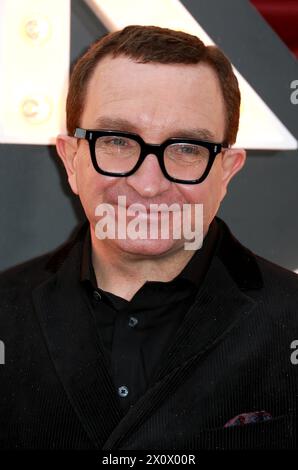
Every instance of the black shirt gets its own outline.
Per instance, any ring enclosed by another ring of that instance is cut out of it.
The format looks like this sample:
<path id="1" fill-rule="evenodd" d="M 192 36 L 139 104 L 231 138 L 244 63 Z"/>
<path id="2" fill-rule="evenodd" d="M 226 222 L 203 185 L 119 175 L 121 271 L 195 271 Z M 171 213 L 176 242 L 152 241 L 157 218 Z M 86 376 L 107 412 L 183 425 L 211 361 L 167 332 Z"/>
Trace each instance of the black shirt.
<path id="1" fill-rule="evenodd" d="M 214 218 L 204 239 L 202 247 L 196 251 L 186 266 L 173 280 L 166 282 L 148 281 L 138 290 L 130 301 L 109 292 L 103 290 L 98 287 L 92 261 L 90 226 L 88 227 L 83 244 L 81 268 L 81 281 L 87 295 L 96 327 L 102 340 L 105 354 L 121 405 L 125 413 L 144 393 L 153 380 L 153 376 L 157 371 L 161 358 L 170 345 L 172 339 L 184 317 L 192 305 L 213 256 L 219 235 L 218 223 Z"/>

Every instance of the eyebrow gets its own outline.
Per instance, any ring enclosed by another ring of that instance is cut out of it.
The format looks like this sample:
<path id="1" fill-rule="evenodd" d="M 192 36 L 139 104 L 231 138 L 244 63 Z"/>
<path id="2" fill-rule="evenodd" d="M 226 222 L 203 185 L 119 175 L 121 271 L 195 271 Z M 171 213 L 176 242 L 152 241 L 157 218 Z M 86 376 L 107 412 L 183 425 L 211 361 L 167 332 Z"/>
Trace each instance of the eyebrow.
<path id="1" fill-rule="evenodd" d="M 105 116 L 101 116 L 95 120 L 95 124 L 96 128 L 116 130 L 137 133 L 139 133 L 139 128 L 128 120 L 121 118 L 113 118 Z M 207 129 L 203 128 L 188 128 L 186 129 L 176 129 L 171 133 L 171 137 L 177 137 L 181 138 L 190 139 L 205 140 L 215 142 L 215 137 L 213 133 Z"/>

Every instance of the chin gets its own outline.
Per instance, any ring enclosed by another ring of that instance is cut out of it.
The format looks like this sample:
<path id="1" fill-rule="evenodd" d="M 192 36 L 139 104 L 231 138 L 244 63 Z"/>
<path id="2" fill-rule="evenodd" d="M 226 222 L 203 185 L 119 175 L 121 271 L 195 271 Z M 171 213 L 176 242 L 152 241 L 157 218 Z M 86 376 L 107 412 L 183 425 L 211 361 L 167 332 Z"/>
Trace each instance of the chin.
<path id="1" fill-rule="evenodd" d="M 116 239 L 112 241 L 116 248 L 127 253 L 138 255 L 153 256 L 159 256 L 171 251 L 175 251 L 181 246 L 183 247 L 181 240 L 165 239 L 149 240 L 151 239 L 138 239 L 134 240 L 128 239 Z"/>

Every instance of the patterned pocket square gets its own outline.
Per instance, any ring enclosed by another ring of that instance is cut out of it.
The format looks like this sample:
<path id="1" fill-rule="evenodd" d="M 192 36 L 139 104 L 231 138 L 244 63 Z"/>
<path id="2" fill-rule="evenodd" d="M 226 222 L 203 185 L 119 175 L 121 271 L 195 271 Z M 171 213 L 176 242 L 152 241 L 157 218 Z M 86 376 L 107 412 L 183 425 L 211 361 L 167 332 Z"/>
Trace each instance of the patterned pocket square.
<path id="1" fill-rule="evenodd" d="M 231 419 L 224 425 L 224 428 L 234 426 L 240 426 L 245 425 L 251 423 L 258 423 L 271 420 L 273 416 L 269 413 L 265 411 L 258 411 L 254 412 L 242 413 Z"/>

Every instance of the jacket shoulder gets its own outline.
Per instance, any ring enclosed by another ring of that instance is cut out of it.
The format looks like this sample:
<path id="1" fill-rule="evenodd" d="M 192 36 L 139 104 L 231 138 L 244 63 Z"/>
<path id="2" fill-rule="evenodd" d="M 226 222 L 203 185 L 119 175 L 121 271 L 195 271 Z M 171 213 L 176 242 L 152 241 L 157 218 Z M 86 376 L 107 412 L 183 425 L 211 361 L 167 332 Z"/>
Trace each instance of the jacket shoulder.
<path id="1" fill-rule="evenodd" d="M 75 230 L 71 237 L 54 249 L 24 262 L 18 264 L 0 272 L 0 291 L 11 289 L 24 289 L 32 287 L 45 280 L 50 276 L 57 271 L 67 256 L 71 249 L 81 238 L 86 228 L 86 222 L 80 225 Z"/>
<path id="2" fill-rule="evenodd" d="M 239 241 L 233 234 L 226 223 L 221 219 L 217 217 L 220 229 L 220 241 L 218 245 L 217 254 L 223 262 L 234 280 L 242 290 L 256 291 L 258 290 L 262 291 L 270 290 L 272 295 L 278 294 L 284 289 L 290 290 L 294 293 L 298 294 L 298 275 L 292 271 L 273 262 L 263 257 L 259 254 L 254 252 Z"/>
<path id="3" fill-rule="evenodd" d="M 15 288 L 19 286 L 23 286 L 26 284 L 34 282 L 34 279 L 40 280 L 42 275 L 46 274 L 45 269 L 47 263 L 55 253 L 55 249 L 49 252 L 13 266 L 5 270 L 0 273 L 0 290 L 4 289 Z"/>
<path id="4" fill-rule="evenodd" d="M 267 259 L 255 253 L 255 257 L 261 271 L 264 281 L 264 285 L 272 291 L 272 295 L 284 293 L 291 292 L 298 298 L 298 274 Z"/>

